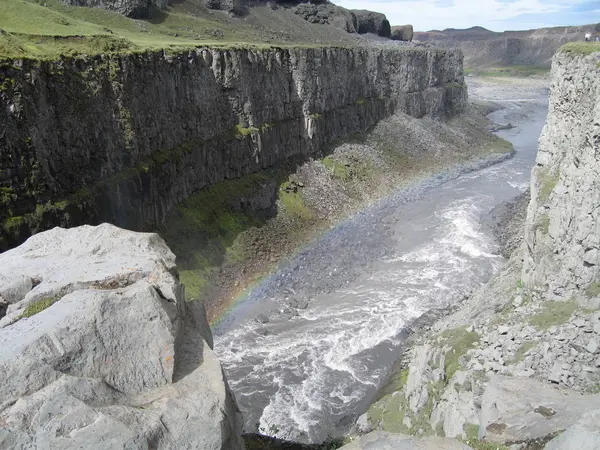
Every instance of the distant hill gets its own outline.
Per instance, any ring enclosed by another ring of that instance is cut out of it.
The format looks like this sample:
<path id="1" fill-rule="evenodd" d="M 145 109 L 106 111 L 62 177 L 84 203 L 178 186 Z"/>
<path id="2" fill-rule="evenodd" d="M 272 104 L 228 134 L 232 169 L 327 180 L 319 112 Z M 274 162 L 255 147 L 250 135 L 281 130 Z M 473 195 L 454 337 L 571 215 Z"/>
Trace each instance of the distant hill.
<path id="1" fill-rule="evenodd" d="M 598 25 L 584 25 L 547 28 L 519 31 L 495 32 L 479 26 L 466 29 L 455 29 L 433 30 L 425 32 L 414 32 L 414 41 L 428 42 L 443 47 L 461 47 L 465 56 L 465 66 L 473 68 L 488 67 L 523 66 L 549 67 L 551 59 L 558 48 L 567 42 L 584 40 L 585 33 L 589 31 L 594 33 Z"/>

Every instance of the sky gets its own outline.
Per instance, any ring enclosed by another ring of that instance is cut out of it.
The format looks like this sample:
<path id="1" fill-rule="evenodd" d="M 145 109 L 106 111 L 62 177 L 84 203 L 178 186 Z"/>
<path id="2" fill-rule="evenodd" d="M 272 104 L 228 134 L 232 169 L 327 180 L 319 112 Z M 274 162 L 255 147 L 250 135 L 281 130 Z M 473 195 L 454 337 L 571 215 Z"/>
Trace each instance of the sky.
<path id="1" fill-rule="evenodd" d="M 392 25 L 413 24 L 416 31 L 426 31 L 434 29 L 455 28 L 467 28 L 478 25 L 496 31 L 517 30 L 566 25 L 580 25 L 600 22 L 600 0 L 371 0 L 332 0 L 334 3 L 349 9 L 367 9 L 384 13 Z"/>

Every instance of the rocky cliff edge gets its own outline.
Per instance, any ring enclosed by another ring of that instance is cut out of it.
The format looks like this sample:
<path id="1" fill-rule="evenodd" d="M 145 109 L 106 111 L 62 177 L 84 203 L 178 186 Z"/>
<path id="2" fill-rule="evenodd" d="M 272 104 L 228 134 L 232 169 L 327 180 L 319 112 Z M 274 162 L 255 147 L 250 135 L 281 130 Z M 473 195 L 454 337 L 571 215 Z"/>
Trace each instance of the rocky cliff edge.
<path id="1" fill-rule="evenodd" d="M 233 450 L 240 448 L 241 420 L 218 361 L 211 348 L 212 338 L 201 303 L 184 303 L 184 287 L 180 284 L 173 254 L 158 235 L 135 233 L 105 224 L 96 227 L 84 226 L 67 230 L 58 228 L 36 235 L 19 247 L 0 255 L 0 295 L 9 308 L 0 324 L 0 448 L 42 448 L 149 449 L 199 448 Z"/>
<path id="2" fill-rule="evenodd" d="M 547 450 L 590 450 L 600 448 L 600 266 L 599 256 L 600 220 L 600 94 L 599 90 L 600 64 L 600 46 L 568 46 L 554 57 L 549 112 L 539 144 L 537 163 L 532 173 L 530 204 L 518 233 L 525 236 L 523 245 L 514 249 L 503 271 L 463 303 L 456 312 L 440 320 L 418 338 L 386 388 L 388 394 L 379 399 L 358 422 L 358 429 L 364 432 L 374 428 L 396 433 L 443 436 L 456 438 L 476 449 Z M 382 449 L 387 438 L 374 436 L 379 444 Z"/>

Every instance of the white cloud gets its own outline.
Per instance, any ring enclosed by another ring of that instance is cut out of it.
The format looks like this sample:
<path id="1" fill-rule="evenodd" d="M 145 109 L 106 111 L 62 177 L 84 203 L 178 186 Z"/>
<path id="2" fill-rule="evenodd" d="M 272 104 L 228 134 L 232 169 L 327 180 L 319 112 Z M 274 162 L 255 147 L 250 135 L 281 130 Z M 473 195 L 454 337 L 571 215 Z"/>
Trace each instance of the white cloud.
<path id="1" fill-rule="evenodd" d="M 561 23 L 560 17 L 563 12 L 569 10 L 578 4 L 584 4 L 590 0 L 447 0 L 425 0 L 421 1 L 413 0 L 372 1 L 360 0 L 332 0 L 337 4 L 349 9 L 367 9 L 384 13 L 392 25 L 410 23 L 414 25 L 416 30 L 424 30 L 450 28 L 466 28 L 477 25 L 499 31 L 507 29 L 523 29 L 550 26 Z M 516 18 L 523 15 L 527 15 L 527 21 L 520 20 L 510 25 Z M 557 21 L 550 23 L 548 17 L 555 16 Z M 536 15 L 543 15 L 537 19 Z"/>

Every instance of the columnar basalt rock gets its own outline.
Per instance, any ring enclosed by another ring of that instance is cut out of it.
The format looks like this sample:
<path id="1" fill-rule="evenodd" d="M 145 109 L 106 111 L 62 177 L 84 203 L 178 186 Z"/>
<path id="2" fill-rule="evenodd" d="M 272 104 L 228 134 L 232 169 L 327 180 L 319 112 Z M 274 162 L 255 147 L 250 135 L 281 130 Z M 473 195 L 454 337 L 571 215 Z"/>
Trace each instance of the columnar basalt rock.
<path id="1" fill-rule="evenodd" d="M 525 239 L 527 250 L 523 274 L 523 278 L 529 288 L 548 299 L 567 300 L 573 297 L 583 306 L 600 308 L 600 82 L 600 52 L 586 56 L 569 53 L 558 53 L 554 59 L 548 119 L 540 139 L 536 165 L 532 172 L 532 193 L 526 222 Z"/>
<path id="2" fill-rule="evenodd" d="M 341 49 L 337 48 L 246 50 L 221 50 L 201 48 L 177 53 L 149 52 L 107 57 L 65 58 L 58 61 L 13 60 L 0 66 L 0 76 L 7 81 L 0 92 L 0 243 L 0 250 L 15 246 L 32 234 L 56 225 L 69 226 L 106 221 L 137 230 L 162 222 L 172 207 L 195 191 L 210 184 L 251 173 L 294 157 L 304 158 L 321 149 L 325 143 L 368 128 L 396 110 L 415 116 L 448 116 L 465 109 L 467 92 L 462 73 L 462 55 L 459 51 L 411 48 L 397 50 L 374 48 Z"/>

